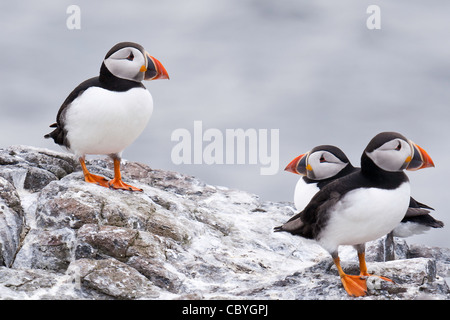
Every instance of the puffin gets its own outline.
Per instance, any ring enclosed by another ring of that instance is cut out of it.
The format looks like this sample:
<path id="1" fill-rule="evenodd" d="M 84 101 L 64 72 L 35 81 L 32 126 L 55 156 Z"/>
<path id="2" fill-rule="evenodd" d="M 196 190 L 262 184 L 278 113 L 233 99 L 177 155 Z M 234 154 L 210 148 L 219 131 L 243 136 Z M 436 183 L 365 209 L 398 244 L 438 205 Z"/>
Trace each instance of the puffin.
<path id="1" fill-rule="evenodd" d="M 338 147 L 331 145 L 319 145 L 307 152 L 295 158 L 286 166 L 285 171 L 303 176 L 297 182 L 294 193 L 294 202 L 296 210 L 300 212 L 304 209 L 314 195 L 322 188 L 332 181 L 341 177 L 360 170 L 360 168 L 354 167 L 344 152 Z M 416 200 L 411 197 L 409 206 L 404 217 L 401 222 L 389 235 L 403 238 L 424 233 L 431 228 L 442 228 L 445 224 L 441 221 L 437 220 L 430 215 L 430 210 L 434 210 L 433 208 Z"/>
<path id="2" fill-rule="evenodd" d="M 153 111 L 153 100 L 151 94 L 142 83 L 143 80 L 169 79 L 169 75 L 160 61 L 149 55 L 141 45 L 133 42 L 119 42 L 109 50 L 104 58 L 100 68 L 99 76 L 91 78 L 81 83 L 70 93 L 61 106 L 56 117 L 56 122 L 49 126 L 55 129 L 43 137 L 52 139 L 56 143 L 74 154 L 79 160 L 86 182 L 113 189 L 119 189 L 133 191 L 142 191 L 142 189 L 129 185 L 122 181 L 120 166 L 123 150 L 139 137 L 148 123 Z M 112 180 L 90 173 L 86 166 L 85 159 L 86 155 L 107 155 L 113 160 L 114 168 L 114 176 Z"/>
<path id="3" fill-rule="evenodd" d="M 404 170 L 417 170 L 434 166 L 432 159 L 425 150 L 399 133 L 395 132 L 383 132 L 376 135 L 367 145 L 361 156 L 361 169 L 357 171 L 330 182 L 316 193 L 306 207 L 299 213 L 282 225 L 274 228 L 276 232 L 284 231 L 308 239 L 314 240 L 329 252 L 338 271 L 342 284 L 348 295 L 356 297 L 367 295 L 366 279 L 369 275 L 365 260 L 365 243 L 376 239 L 389 233 L 398 225 L 405 215 L 410 202 L 410 185 L 409 180 Z M 338 249 L 340 245 L 352 245 L 358 253 L 360 275 L 349 275 L 344 272 L 340 264 Z M 382 279 L 388 281 L 393 281 L 387 277 L 377 276 Z"/>

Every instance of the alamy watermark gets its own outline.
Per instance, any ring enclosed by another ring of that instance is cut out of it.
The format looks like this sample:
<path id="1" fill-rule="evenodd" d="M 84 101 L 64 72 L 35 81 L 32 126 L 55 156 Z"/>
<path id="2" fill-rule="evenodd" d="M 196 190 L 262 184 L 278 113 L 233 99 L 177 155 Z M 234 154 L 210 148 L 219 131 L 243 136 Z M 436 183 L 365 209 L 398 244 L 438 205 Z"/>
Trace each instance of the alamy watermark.
<path id="1" fill-rule="evenodd" d="M 81 8 L 77 5 L 69 5 L 66 10 L 66 13 L 69 15 L 66 20 L 66 25 L 69 30 L 77 30 L 81 29 Z M 377 30 L 381 29 L 381 8 L 377 5 L 369 5 L 366 10 L 366 13 L 371 15 L 366 19 L 366 27 L 370 30 Z"/>
<path id="2" fill-rule="evenodd" d="M 178 143 L 172 148 L 171 155 L 171 159 L 174 164 L 206 164 L 229 165 L 240 164 L 261 165 L 260 172 L 261 175 L 273 175 L 277 173 L 279 168 L 279 129 L 239 129 L 227 129 L 223 132 L 216 128 L 211 128 L 204 130 L 202 121 L 194 121 L 192 132 L 184 128 L 180 128 L 173 131 L 171 135 L 171 140 Z"/>
<path id="3" fill-rule="evenodd" d="M 366 13 L 371 15 L 367 18 L 366 23 L 366 27 L 370 30 L 377 30 L 381 29 L 381 10 L 379 6 L 377 5 L 369 5 L 366 10 Z"/>
<path id="4" fill-rule="evenodd" d="M 66 20 L 66 25 L 69 30 L 77 30 L 81 29 L 81 10 L 79 6 L 77 5 L 71 5 L 67 7 L 66 12 L 69 15 Z"/>

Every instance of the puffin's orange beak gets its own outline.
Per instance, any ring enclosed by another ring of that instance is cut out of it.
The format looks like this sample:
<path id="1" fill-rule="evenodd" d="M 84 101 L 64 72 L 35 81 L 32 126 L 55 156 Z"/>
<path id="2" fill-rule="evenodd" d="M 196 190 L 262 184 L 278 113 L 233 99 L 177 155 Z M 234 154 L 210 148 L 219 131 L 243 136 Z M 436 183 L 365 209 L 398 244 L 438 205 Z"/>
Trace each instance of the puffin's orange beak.
<path id="1" fill-rule="evenodd" d="M 144 80 L 168 79 L 169 79 L 169 76 L 165 68 L 160 61 L 155 58 L 151 56 L 146 52 L 147 60 L 147 66 L 148 67 L 142 66 L 140 71 L 145 73 Z"/>
<path id="2" fill-rule="evenodd" d="M 412 171 L 435 166 L 432 159 L 431 158 L 425 150 L 416 144 L 412 142 L 410 142 L 413 149 L 413 154 L 406 168 L 406 170 Z"/>
<path id="3" fill-rule="evenodd" d="M 305 176 L 307 172 L 306 163 L 307 156 L 310 152 L 303 154 L 295 158 L 288 164 L 284 170 L 293 173 Z"/>

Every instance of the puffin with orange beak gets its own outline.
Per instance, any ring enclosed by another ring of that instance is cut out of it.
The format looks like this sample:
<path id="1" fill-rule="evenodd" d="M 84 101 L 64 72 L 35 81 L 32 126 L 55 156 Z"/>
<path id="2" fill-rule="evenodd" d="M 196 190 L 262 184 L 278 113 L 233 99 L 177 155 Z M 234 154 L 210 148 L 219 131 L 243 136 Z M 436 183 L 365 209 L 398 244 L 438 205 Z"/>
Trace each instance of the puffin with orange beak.
<path id="1" fill-rule="evenodd" d="M 294 196 L 294 203 L 297 211 L 302 211 L 317 192 L 331 182 L 344 176 L 360 170 L 360 168 L 354 167 L 343 151 L 338 147 L 331 145 L 321 145 L 315 147 L 309 151 L 295 158 L 286 166 L 285 171 L 300 175 L 301 176 L 295 187 Z M 418 201 L 411 197 L 408 209 L 400 224 L 389 234 L 390 239 L 394 236 L 404 238 L 424 233 L 432 228 L 442 228 L 445 224 L 441 221 L 436 219 L 430 215 L 430 211 L 435 209 Z M 421 154 L 425 153 L 423 150 L 419 151 L 418 146 L 413 145 L 414 151 L 413 161 L 421 161 Z"/>
<path id="2" fill-rule="evenodd" d="M 148 123 L 153 111 L 153 100 L 150 93 L 140 81 L 146 80 L 169 79 L 168 73 L 160 61 L 148 54 L 141 45 L 131 42 L 122 42 L 113 46 L 106 55 L 101 66 L 99 76 L 84 81 L 73 90 L 65 100 L 57 113 L 56 122 L 49 126 L 56 129 L 43 137 L 52 139 L 58 144 L 75 154 L 81 165 L 86 182 L 93 183 L 104 187 L 134 191 L 143 191 L 122 181 L 120 163 L 123 150 L 139 137 Z M 110 156 L 113 160 L 114 166 L 114 178 L 108 181 L 106 178 L 90 173 L 85 165 L 85 156 L 90 154 Z"/>
<path id="3" fill-rule="evenodd" d="M 369 275 L 365 260 L 365 243 L 381 237 L 392 231 L 403 219 L 410 203 L 410 185 L 409 180 L 403 170 L 416 170 L 434 166 L 433 161 L 426 151 L 397 132 L 384 132 L 375 136 L 368 144 L 361 157 L 361 169 L 330 182 L 316 193 L 304 209 L 281 226 L 275 228 L 275 231 L 283 231 L 309 239 L 316 240 L 332 257 L 337 269 L 344 288 L 350 296 L 364 296 L 367 292 L 366 280 Z M 352 245 L 357 250 L 360 268 L 360 275 L 347 275 L 341 267 L 337 248 L 342 245 Z M 384 280 L 393 281 L 384 277 L 379 277 Z"/>

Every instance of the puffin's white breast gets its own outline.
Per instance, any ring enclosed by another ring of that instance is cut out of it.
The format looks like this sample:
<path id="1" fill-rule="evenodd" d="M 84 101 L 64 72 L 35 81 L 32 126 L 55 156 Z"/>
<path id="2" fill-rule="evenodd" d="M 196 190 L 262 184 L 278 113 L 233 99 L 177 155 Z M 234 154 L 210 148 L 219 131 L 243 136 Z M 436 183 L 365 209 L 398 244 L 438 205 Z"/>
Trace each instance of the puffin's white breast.
<path id="1" fill-rule="evenodd" d="M 303 178 L 300 178 L 297 183 L 295 188 L 294 195 L 294 202 L 295 206 L 298 211 L 302 211 L 309 203 L 312 198 L 320 189 L 317 187 L 317 183 L 311 183 L 309 184 L 304 181 Z"/>
<path id="2" fill-rule="evenodd" d="M 77 98 L 72 102 L 65 115 L 65 127 L 67 130 L 67 137 L 69 141 L 71 151 L 77 155 L 92 154 L 111 154 L 120 153 L 138 137 L 142 132 L 150 119 L 153 109 L 153 101 L 150 93 L 145 88 L 134 88 L 124 92 L 118 92 L 106 90 L 99 87 L 91 87 L 85 91 Z"/>
<path id="3" fill-rule="evenodd" d="M 363 188 L 354 190 L 345 195 L 331 211 L 329 220 L 319 236 L 319 243 L 326 249 L 331 252 L 337 249 L 338 245 L 355 245 L 374 240 L 388 233 L 396 227 L 403 218 L 408 208 L 410 197 L 410 187 L 409 182 L 405 182 L 396 189 L 392 190 L 373 188 Z"/>

